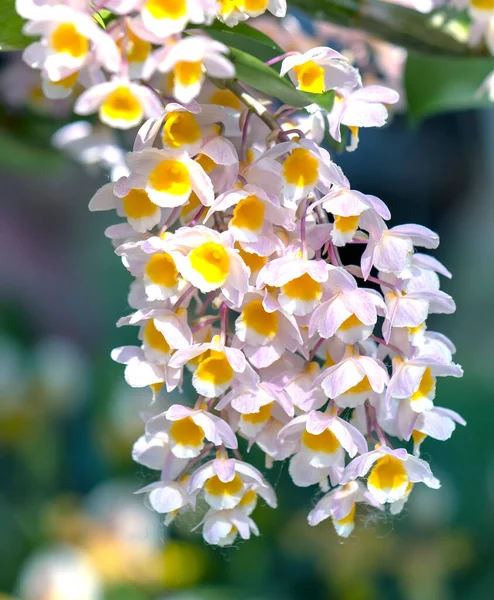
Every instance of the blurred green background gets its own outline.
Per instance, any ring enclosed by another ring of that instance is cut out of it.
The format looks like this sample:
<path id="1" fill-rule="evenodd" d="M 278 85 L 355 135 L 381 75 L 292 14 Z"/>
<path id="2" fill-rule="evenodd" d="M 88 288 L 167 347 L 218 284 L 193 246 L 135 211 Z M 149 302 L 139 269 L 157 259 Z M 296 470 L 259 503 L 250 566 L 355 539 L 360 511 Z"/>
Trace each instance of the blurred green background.
<path id="1" fill-rule="evenodd" d="M 105 213 L 90 214 L 86 204 L 106 177 L 97 168 L 90 172 L 49 148 L 49 139 L 63 121 L 6 97 L 11 88 L 0 86 L 0 196 L 0 598 L 26 600 L 96 600 L 215 599 L 410 600 L 489 599 L 494 597 L 494 449 L 492 427 L 494 415 L 494 111 L 488 110 L 436 117 L 411 130 L 404 117 L 395 117 L 389 128 L 362 132 L 358 152 L 336 157 L 356 189 L 379 196 L 390 206 L 394 224 L 417 221 L 438 231 L 443 241 L 436 255 L 455 274 L 452 281 L 443 281 L 443 288 L 455 297 L 458 307 L 456 315 L 433 318 L 430 327 L 448 334 L 457 345 L 456 360 L 465 367 L 464 379 L 440 380 L 436 403 L 459 411 L 469 422 L 447 442 L 425 441 L 423 451 L 443 485 L 439 492 L 417 485 L 403 514 L 393 520 L 380 516 L 361 520 L 350 540 L 341 541 L 329 521 L 310 529 L 305 518 L 314 502 L 315 491 L 295 488 L 289 480 L 286 464 L 276 463 L 268 477 L 277 489 L 280 507 L 275 511 L 259 506 L 255 514 L 262 536 L 220 551 L 205 546 L 199 532 L 190 532 L 193 517 L 183 516 L 168 531 L 132 492 L 153 479 L 153 474 L 130 460 L 131 445 L 143 430 L 139 414 L 150 398 L 148 393 L 126 387 L 121 367 L 109 360 L 110 349 L 135 340 L 135 331 L 115 328 L 116 319 L 128 312 L 126 297 L 129 278 L 102 232 L 116 217 Z"/>

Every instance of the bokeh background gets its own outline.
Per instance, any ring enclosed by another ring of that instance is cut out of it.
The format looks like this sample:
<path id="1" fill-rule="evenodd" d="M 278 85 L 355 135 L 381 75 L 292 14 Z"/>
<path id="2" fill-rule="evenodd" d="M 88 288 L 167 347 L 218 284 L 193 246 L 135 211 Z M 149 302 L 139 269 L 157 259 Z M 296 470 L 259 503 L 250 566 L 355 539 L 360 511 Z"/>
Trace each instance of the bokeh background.
<path id="1" fill-rule="evenodd" d="M 494 232 L 494 109 L 439 116 L 411 128 L 405 116 L 396 116 L 385 129 L 363 131 L 358 152 L 336 157 L 356 189 L 381 197 L 390 207 L 394 223 L 419 222 L 439 232 L 443 241 L 436 255 L 455 275 L 442 287 L 458 301 L 456 315 L 433 317 L 431 325 L 450 335 L 457 345 L 456 359 L 465 369 L 464 379 L 442 379 L 438 384 L 437 404 L 458 410 L 469 422 L 447 442 L 425 441 L 423 451 L 443 485 L 439 492 L 417 485 L 403 513 L 397 518 L 365 518 L 348 541 L 338 539 L 329 521 L 310 529 L 305 517 L 313 502 L 313 490 L 296 489 L 289 480 L 286 464 L 277 463 L 268 475 L 279 496 L 279 509 L 257 508 L 256 519 L 262 532 L 259 538 L 222 550 L 207 548 L 186 515 L 168 531 L 132 492 L 151 480 L 153 475 L 131 461 L 129 448 L 143 430 L 139 414 L 149 400 L 147 391 L 132 390 L 123 383 L 122 368 L 109 360 L 112 347 L 134 341 L 134 331 L 114 328 L 118 318 L 127 312 L 126 295 L 130 280 L 102 231 L 116 220 L 114 215 L 88 212 L 87 202 L 106 177 L 97 167 L 89 171 L 49 147 L 49 139 L 61 124 L 48 112 L 32 108 L 40 101 L 26 72 L 10 73 L 16 57 L 4 55 L 0 67 L 0 462 L 0 598 L 26 600 L 203 600 L 211 599 L 290 600 L 309 598 L 313 600 L 486 600 L 494 597 Z M 57 107 L 57 118 L 67 118 L 63 104 Z M 28 89 L 32 107 L 24 102 Z"/>

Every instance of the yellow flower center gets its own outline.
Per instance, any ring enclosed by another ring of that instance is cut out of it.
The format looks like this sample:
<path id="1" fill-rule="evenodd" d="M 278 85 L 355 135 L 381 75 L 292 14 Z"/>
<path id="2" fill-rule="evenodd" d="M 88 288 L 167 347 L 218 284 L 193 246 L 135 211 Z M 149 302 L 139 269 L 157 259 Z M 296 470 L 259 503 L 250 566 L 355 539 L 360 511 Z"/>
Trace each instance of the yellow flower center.
<path id="1" fill-rule="evenodd" d="M 229 273 L 230 261 L 228 254 L 223 246 L 214 242 L 206 242 L 191 251 L 189 255 L 190 263 L 193 269 L 200 273 L 206 282 L 216 284 L 220 286 L 224 283 Z"/>
<path id="2" fill-rule="evenodd" d="M 157 209 L 156 205 L 151 202 L 147 194 L 144 190 L 137 189 L 133 189 L 122 199 L 124 212 L 130 219 L 139 219 L 153 215 Z"/>
<path id="3" fill-rule="evenodd" d="M 168 288 L 172 288 L 176 286 L 178 282 L 178 272 L 171 256 L 165 253 L 156 253 L 150 259 L 145 268 L 145 273 L 150 280 L 154 283 Z"/>
<path id="4" fill-rule="evenodd" d="M 234 372 L 226 356 L 223 352 L 211 351 L 210 356 L 199 363 L 196 372 L 197 379 L 211 383 L 214 385 L 222 385 L 232 380 Z"/>
<path id="5" fill-rule="evenodd" d="M 244 0 L 244 10 L 247 12 L 256 12 L 265 11 L 268 5 L 268 0 Z"/>
<path id="6" fill-rule="evenodd" d="M 298 148 L 292 151 L 291 155 L 287 158 L 283 164 L 283 176 L 288 184 L 303 188 L 315 184 L 318 179 L 318 160 L 306 149 L 302 148 Z"/>
<path id="7" fill-rule="evenodd" d="M 291 298 L 296 298 L 305 301 L 310 301 L 319 300 L 322 296 L 322 287 L 321 283 L 315 281 L 306 273 L 301 276 L 292 280 L 283 286 L 282 285 L 282 290 L 285 295 Z"/>
<path id="8" fill-rule="evenodd" d="M 260 299 L 257 299 L 250 302 L 244 307 L 241 317 L 246 327 L 250 328 L 257 333 L 269 339 L 273 339 L 278 331 L 278 316 L 276 312 L 266 312 Z"/>
<path id="9" fill-rule="evenodd" d="M 143 116 L 143 110 L 140 104 L 128 87 L 120 86 L 113 91 L 105 100 L 100 109 L 102 114 L 113 120 L 135 121 Z"/>
<path id="10" fill-rule="evenodd" d="M 154 190 L 175 196 L 181 196 L 187 194 L 191 188 L 190 178 L 188 170 L 186 166 L 178 160 L 166 159 L 159 163 L 150 174 L 148 183 Z"/>
<path id="11" fill-rule="evenodd" d="M 348 515 L 342 519 L 338 520 L 336 521 L 341 525 L 353 524 L 355 519 L 356 505 L 355 503 L 354 503 Z"/>
<path id="12" fill-rule="evenodd" d="M 418 389 L 412 394 L 411 399 L 413 401 L 419 401 L 425 398 L 427 398 L 434 394 L 435 390 L 436 383 L 434 378 L 432 375 L 431 369 L 427 367 L 423 375 Z"/>
<path id="13" fill-rule="evenodd" d="M 356 230 L 358 226 L 360 215 L 350 216 L 345 217 L 343 216 L 335 215 L 335 221 L 334 225 L 337 230 L 344 233 L 348 233 Z"/>
<path id="14" fill-rule="evenodd" d="M 174 76 L 181 85 L 185 87 L 191 86 L 201 80 L 203 76 L 203 68 L 201 60 L 193 62 L 189 61 L 180 61 L 175 64 L 174 69 Z"/>
<path id="15" fill-rule="evenodd" d="M 257 501 L 257 493 L 253 490 L 248 490 L 244 495 L 240 501 L 238 506 L 247 506 Z"/>
<path id="16" fill-rule="evenodd" d="M 390 455 L 385 455 L 376 462 L 368 478 L 368 484 L 377 489 L 382 490 L 393 490 L 400 487 L 406 482 L 408 481 L 408 476 L 402 461 L 395 457 Z"/>
<path id="17" fill-rule="evenodd" d="M 244 228 L 253 231 L 258 231 L 262 226 L 264 220 L 265 208 L 264 204 L 254 195 L 242 199 L 235 207 L 233 213 L 233 217 L 231 221 L 231 225 L 238 228 Z"/>
<path id="18" fill-rule="evenodd" d="M 209 479 L 207 481 L 204 487 L 206 492 L 211 495 L 216 496 L 235 495 L 242 491 L 243 485 L 242 480 L 237 473 L 230 482 L 223 482 L 215 475 Z"/>
<path id="19" fill-rule="evenodd" d="M 364 324 L 355 316 L 357 315 L 353 314 L 345 320 L 340 326 L 339 329 L 345 331 L 349 330 L 356 327 L 362 326 Z"/>
<path id="20" fill-rule="evenodd" d="M 144 7 L 154 18 L 160 20 L 164 19 L 175 20 L 182 18 L 187 14 L 187 7 L 186 0 L 147 0 L 147 1 Z"/>
<path id="21" fill-rule="evenodd" d="M 183 419 L 175 421 L 171 424 L 169 431 L 170 435 L 176 443 L 185 446 L 199 447 L 203 443 L 204 437 L 204 432 L 202 428 L 196 424 L 190 416 Z"/>
<path id="22" fill-rule="evenodd" d="M 144 339 L 150 347 L 154 349 L 162 352 L 166 354 L 170 353 L 170 347 L 163 335 L 155 326 L 154 322 L 151 318 L 147 323 L 144 332 Z"/>
<path id="23" fill-rule="evenodd" d="M 181 217 L 185 217 L 192 213 L 193 214 L 197 214 L 198 210 L 202 204 L 196 194 L 193 191 L 190 196 L 186 205 L 182 208 L 181 213 Z"/>
<path id="24" fill-rule="evenodd" d="M 209 173 L 213 171 L 216 166 L 216 163 L 208 156 L 204 154 L 200 153 L 195 159 L 195 160 L 203 169 L 206 173 Z"/>
<path id="25" fill-rule="evenodd" d="M 242 414 L 242 420 L 251 424 L 255 425 L 266 422 L 270 418 L 272 409 L 272 402 L 261 407 L 257 413 Z"/>
<path id="26" fill-rule="evenodd" d="M 241 110 L 242 106 L 241 102 L 234 93 L 228 90 L 216 90 L 212 95 L 210 99 L 211 104 L 214 104 L 222 106 L 231 108 L 235 110 Z"/>
<path id="27" fill-rule="evenodd" d="M 416 430 L 413 430 L 412 434 L 412 438 L 415 444 L 418 444 L 424 440 L 427 436 L 426 434 Z"/>
<path id="28" fill-rule="evenodd" d="M 328 428 L 320 434 L 316 435 L 312 434 L 305 430 L 302 435 L 302 443 L 310 450 L 317 452 L 321 452 L 329 454 L 334 454 L 339 449 L 340 445 L 335 435 Z"/>
<path id="29" fill-rule="evenodd" d="M 319 66 L 315 62 L 310 60 L 293 68 L 296 75 L 298 86 L 300 90 L 312 93 L 323 93 L 325 88 L 324 75 L 325 75 L 323 67 Z"/>
<path id="30" fill-rule="evenodd" d="M 371 385 L 367 376 L 364 376 L 364 377 L 360 382 L 353 386 L 344 393 L 347 394 L 357 394 L 366 393 L 372 391 L 372 389 Z"/>
<path id="31" fill-rule="evenodd" d="M 241 248 L 239 244 L 234 245 L 238 250 L 239 254 L 243 261 L 250 270 L 252 274 L 258 271 L 266 264 L 267 264 L 268 258 L 264 256 L 260 256 L 254 253 L 248 252 Z"/>
<path id="32" fill-rule="evenodd" d="M 165 118 L 165 122 L 163 130 L 163 142 L 168 146 L 172 148 L 178 148 L 186 144 L 192 144 L 198 141 L 201 137 L 201 131 L 198 123 L 193 114 L 182 111 L 174 111 L 167 114 Z"/>
<path id="33" fill-rule="evenodd" d="M 79 58 L 85 55 L 89 49 L 89 43 L 87 38 L 79 33 L 74 24 L 70 23 L 62 23 L 52 32 L 50 41 L 52 48 L 58 53 L 65 53 L 75 58 Z"/>

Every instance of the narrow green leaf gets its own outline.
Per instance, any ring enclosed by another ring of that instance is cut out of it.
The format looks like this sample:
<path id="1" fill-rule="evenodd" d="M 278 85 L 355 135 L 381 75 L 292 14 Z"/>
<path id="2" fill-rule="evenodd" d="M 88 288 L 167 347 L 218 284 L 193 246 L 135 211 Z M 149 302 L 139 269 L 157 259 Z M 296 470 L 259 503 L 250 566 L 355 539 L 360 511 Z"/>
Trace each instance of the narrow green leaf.
<path id="1" fill-rule="evenodd" d="M 331 108 L 334 96 L 332 91 L 321 94 L 311 94 L 299 91 L 293 85 L 287 78 L 280 77 L 276 70 L 268 66 L 261 60 L 236 48 L 230 48 L 232 61 L 234 62 L 238 80 L 269 96 L 275 97 L 284 103 L 292 106 L 296 108 L 302 108 L 311 104 L 315 103 L 327 110 Z"/>
<path id="2" fill-rule="evenodd" d="M 480 95 L 478 91 L 487 75 L 494 70 L 494 58 L 482 57 L 450 57 L 419 54 L 409 54 L 405 72 L 405 84 L 410 118 L 414 121 L 418 121 L 428 116 L 444 112 L 482 107 L 491 104 L 486 94 Z"/>
<path id="3" fill-rule="evenodd" d="M 230 47 L 233 47 L 248 53 L 258 58 L 263 61 L 269 60 L 284 53 L 283 49 L 267 35 L 244 23 L 240 23 L 233 27 L 229 27 L 219 21 L 215 21 L 211 26 L 200 28 L 206 32 L 214 39 L 221 42 Z"/>
<path id="4" fill-rule="evenodd" d="M 33 40 L 23 35 L 22 30 L 24 20 L 16 13 L 15 6 L 15 0 L 0 0 L 0 51 L 10 51 L 23 49 Z"/>

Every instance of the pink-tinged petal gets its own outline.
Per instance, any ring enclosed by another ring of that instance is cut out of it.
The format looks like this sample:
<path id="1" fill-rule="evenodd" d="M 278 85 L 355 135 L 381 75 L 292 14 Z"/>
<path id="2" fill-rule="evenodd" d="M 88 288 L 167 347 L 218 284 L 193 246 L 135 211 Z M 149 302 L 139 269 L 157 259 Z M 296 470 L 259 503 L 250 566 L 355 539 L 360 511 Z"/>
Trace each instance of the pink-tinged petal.
<path id="1" fill-rule="evenodd" d="M 340 484 L 344 472 L 345 466 L 343 461 L 341 464 L 335 465 L 331 465 L 328 469 L 331 486 L 336 486 Z"/>
<path id="2" fill-rule="evenodd" d="M 113 183 L 107 183 L 98 190 L 93 196 L 89 204 L 89 211 L 100 211 L 104 210 L 115 209 L 121 205 L 120 201 L 116 197 L 113 192 Z"/>
<path id="3" fill-rule="evenodd" d="M 179 350 L 173 354 L 169 362 L 169 366 L 173 368 L 179 368 L 183 366 L 192 359 L 209 350 L 209 344 L 195 344 L 189 347 Z"/>
<path id="4" fill-rule="evenodd" d="M 392 293 L 387 293 L 386 297 L 388 308 L 390 327 L 416 327 L 422 324 L 427 318 L 429 310 L 429 304 L 427 300 L 421 297 L 407 295 L 405 296 L 398 296 Z"/>
<path id="5" fill-rule="evenodd" d="M 371 272 L 373 266 L 375 250 L 376 250 L 376 242 L 369 240 L 365 249 L 361 257 L 361 267 L 364 280 L 367 280 Z"/>
<path id="6" fill-rule="evenodd" d="M 459 414 L 453 410 L 441 407 L 435 407 L 434 412 L 444 417 L 448 418 L 461 425 L 465 427 L 467 423 L 463 417 Z"/>
<path id="7" fill-rule="evenodd" d="M 291 458 L 289 466 L 289 473 L 296 486 L 303 487 L 308 487 L 318 483 L 325 477 L 326 469 L 318 469 L 311 466 L 303 454 L 298 453 Z"/>
<path id="8" fill-rule="evenodd" d="M 187 165 L 191 179 L 191 187 L 203 205 L 210 206 L 214 200 L 214 189 L 211 180 L 202 167 L 196 161 L 188 160 Z"/>
<path id="9" fill-rule="evenodd" d="M 246 540 L 250 538 L 251 531 L 255 536 L 259 535 L 259 531 L 254 521 L 247 516 L 241 511 L 235 509 L 231 511 L 231 521 L 232 525 L 236 527 L 238 531 L 241 538 Z"/>
<path id="10" fill-rule="evenodd" d="M 164 381 L 164 372 L 156 365 L 150 363 L 144 362 L 139 359 L 132 359 L 127 364 L 124 374 L 126 382 L 132 387 L 146 387 L 156 383 L 160 383 Z"/>
<path id="11" fill-rule="evenodd" d="M 353 101 L 348 102 L 341 121 L 342 124 L 350 126 L 363 127 L 380 127 L 385 124 L 388 116 L 388 112 L 386 108 L 383 104 L 375 103 L 369 103 L 364 101 L 352 100 Z"/>
<path id="12" fill-rule="evenodd" d="M 222 419 L 218 417 L 215 417 L 215 425 L 221 439 L 220 443 L 223 443 L 227 448 L 234 449 L 238 448 L 238 442 L 235 434 L 229 425 Z"/>
<path id="13" fill-rule="evenodd" d="M 158 513 L 163 514 L 177 510 L 188 503 L 184 496 L 184 494 L 177 483 L 173 484 L 164 485 L 163 482 L 156 482 L 156 483 L 141 489 L 137 493 L 149 492 L 149 502 L 152 508 Z M 152 486 L 152 489 L 148 489 Z"/>
<path id="14" fill-rule="evenodd" d="M 370 86 L 365 86 L 351 93 L 352 100 L 355 99 L 360 101 L 381 103 L 388 104 L 393 104 L 399 101 L 400 96 L 397 92 L 390 88 L 377 85 L 368 85 Z"/>
<path id="15" fill-rule="evenodd" d="M 409 237 L 415 246 L 421 246 L 430 249 L 438 248 L 439 242 L 439 236 L 431 230 L 423 226 L 415 224 L 406 224 L 402 225 L 396 226 L 389 231 L 394 235 Z"/>
<path id="16" fill-rule="evenodd" d="M 134 144 L 133 148 L 133 152 L 140 151 L 144 148 L 152 145 L 155 139 L 159 132 L 162 125 L 162 118 L 158 118 L 152 117 L 145 121 L 138 131 Z"/>
<path id="17" fill-rule="evenodd" d="M 116 362 L 122 364 L 128 364 L 131 360 L 136 359 L 143 360 L 144 356 L 142 351 L 139 347 L 135 346 L 123 346 L 114 349 L 111 353 L 111 358 Z"/>
<path id="18" fill-rule="evenodd" d="M 439 314 L 451 314 L 455 312 L 456 308 L 455 302 L 451 296 L 439 290 L 426 290 L 416 293 L 429 302 L 429 312 Z"/>
<path id="19" fill-rule="evenodd" d="M 306 424 L 308 417 L 307 415 L 301 415 L 296 417 L 283 426 L 278 433 L 278 438 L 282 443 L 299 440 L 303 432 L 306 428 Z"/>
<path id="20" fill-rule="evenodd" d="M 181 420 L 190 416 L 197 412 L 190 408 L 179 404 L 175 404 L 171 406 L 164 414 L 167 420 L 172 421 L 176 421 Z"/>
<path id="21" fill-rule="evenodd" d="M 246 346 L 244 349 L 245 354 L 253 366 L 259 369 L 267 367 L 271 365 L 283 355 L 285 349 L 282 344 L 273 344 L 263 346 Z"/>
<path id="22" fill-rule="evenodd" d="M 307 419 L 306 426 L 306 430 L 310 433 L 314 435 L 318 435 L 320 434 L 329 427 L 332 429 L 335 416 L 330 414 L 323 413 L 316 411 L 312 410 L 309 414 Z"/>
<path id="23" fill-rule="evenodd" d="M 162 470 L 168 450 L 163 443 L 163 441 L 156 438 L 151 438 L 149 441 L 143 434 L 135 443 L 132 450 L 132 459 L 139 464 L 155 470 Z"/>
<path id="24" fill-rule="evenodd" d="M 423 269 L 431 270 L 440 274 L 450 279 L 452 276 L 451 272 L 439 261 L 435 258 L 431 256 L 425 254 L 419 253 L 415 253 L 413 257 L 413 264 Z"/>
<path id="25" fill-rule="evenodd" d="M 331 493 L 325 495 L 308 514 L 308 523 L 312 526 L 316 526 L 324 520 L 332 516 L 334 504 L 334 500 Z M 343 516 L 347 516 L 347 513 Z"/>
<path id="26" fill-rule="evenodd" d="M 232 511 L 217 511 L 211 510 L 205 517 L 203 529 L 203 536 L 206 542 L 213 545 L 217 544 L 230 533 L 232 526 L 231 519 L 226 517 L 221 513 L 229 513 Z"/>
<path id="27" fill-rule="evenodd" d="M 418 388 L 423 375 L 427 367 L 425 366 L 410 364 L 405 363 L 394 372 L 391 378 L 388 386 L 387 395 L 388 398 L 409 398 Z"/>
<path id="28" fill-rule="evenodd" d="M 424 482 L 429 487 L 435 489 L 440 488 L 440 483 L 438 479 L 434 477 L 428 463 L 422 459 L 409 455 L 404 463 L 404 466 L 411 482 Z"/>
<path id="29" fill-rule="evenodd" d="M 224 351 L 229 363 L 234 371 L 238 373 L 243 373 L 246 368 L 246 359 L 242 351 L 234 348 L 229 347 L 225 347 Z"/>
<path id="30" fill-rule="evenodd" d="M 360 368 L 358 362 L 353 360 L 346 359 L 341 362 L 331 367 L 322 373 L 320 377 L 322 378 L 321 386 L 329 398 L 336 398 L 360 382 L 364 377 L 364 373 Z"/>
<path id="31" fill-rule="evenodd" d="M 417 421 L 415 427 L 413 428 L 435 439 L 442 441 L 448 440 L 451 436 L 456 426 L 455 421 L 448 416 L 440 412 L 434 408 L 417 415 Z"/>
<path id="32" fill-rule="evenodd" d="M 341 484 L 345 484 L 360 477 L 365 476 L 371 468 L 374 463 L 383 455 L 378 451 L 372 451 L 361 455 L 351 461 L 346 467 L 340 482 Z"/>
<path id="33" fill-rule="evenodd" d="M 216 461 L 211 461 L 206 463 L 200 467 L 193 473 L 188 482 L 189 493 L 193 493 L 197 490 L 202 489 L 207 480 L 214 476 L 216 473 L 214 463 Z"/>
<path id="34" fill-rule="evenodd" d="M 364 202 L 382 218 L 385 220 L 389 220 L 391 218 L 391 214 L 386 204 L 382 200 L 375 196 L 367 194 L 363 194 L 360 192 L 354 191 L 361 199 Z"/>
<path id="35" fill-rule="evenodd" d="M 78 98 L 74 106 L 74 112 L 78 114 L 87 115 L 96 112 L 98 108 L 104 100 L 116 87 L 115 83 L 111 82 L 105 82 L 89 88 L 82 93 Z"/>
<path id="36" fill-rule="evenodd" d="M 362 433 L 354 426 L 340 418 L 336 418 L 331 427 L 331 429 L 338 439 L 342 446 L 352 458 L 357 452 L 360 454 L 364 454 L 368 452 L 368 445 Z"/>
<path id="37" fill-rule="evenodd" d="M 220 459 L 222 458 L 213 460 L 213 467 L 218 478 L 223 482 L 229 482 L 233 480 L 235 476 L 235 459 Z"/>
<path id="38" fill-rule="evenodd" d="M 376 306 L 376 298 L 364 290 L 356 290 L 351 293 L 345 294 L 343 296 L 343 300 L 345 303 L 348 310 L 355 314 L 361 322 L 368 326 L 375 325 L 377 319 Z M 384 302 L 381 299 L 381 304 L 384 310 L 385 308 Z M 379 299 L 377 299 L 377 303 L 379 303 Z"/>
<path id="39" fill-rule="evenodd" d="M 182 349 L 189 348 L 192 343 L 192 334 L 189 327 L 184 323 L 174 314 L 168 314 L 170 315 L 155 317 L 154 320 L 154 324 L 157 330 L 163 334 L 163 335 L 172 349 Z"/>
<path id="40" fill-rule="evenodd" d="M 247 463 L 241 461 L 235 460 L 235 469 L 238 473 L 247 477 L 256 482 L 263 487 L 271 488 L 265 480 L 260 472 L 254 467 Z"/>

